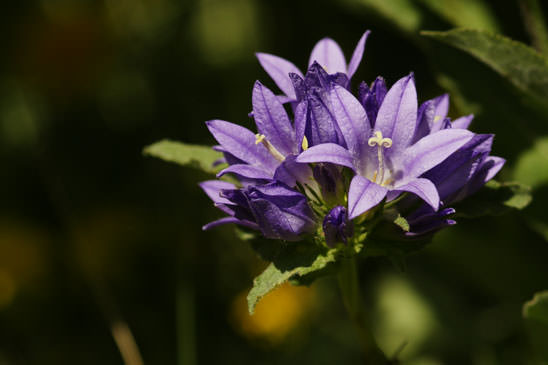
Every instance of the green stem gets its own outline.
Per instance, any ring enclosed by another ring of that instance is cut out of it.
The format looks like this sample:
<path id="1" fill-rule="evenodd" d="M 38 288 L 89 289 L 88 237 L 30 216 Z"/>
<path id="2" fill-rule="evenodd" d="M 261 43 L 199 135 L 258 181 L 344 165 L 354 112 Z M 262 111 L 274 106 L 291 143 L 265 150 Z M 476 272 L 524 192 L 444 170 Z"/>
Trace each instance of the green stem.
<path id="1" fill-rule="evenodd" d="M 343 260 L 341 268 L 338 275 L 338 282 L 344 304 L 350 318 L 355 324 L 360 336 L 365 357 L 367 363 L 372 365 L 381 364 L 396 364 L 399 362 L 388 359 L 378 346 L 370 330 L 370 324 L 367 318 L 367 314 L 360 296 L 358 275 L 356 262 L 356 258 L 349 258 Z"/>

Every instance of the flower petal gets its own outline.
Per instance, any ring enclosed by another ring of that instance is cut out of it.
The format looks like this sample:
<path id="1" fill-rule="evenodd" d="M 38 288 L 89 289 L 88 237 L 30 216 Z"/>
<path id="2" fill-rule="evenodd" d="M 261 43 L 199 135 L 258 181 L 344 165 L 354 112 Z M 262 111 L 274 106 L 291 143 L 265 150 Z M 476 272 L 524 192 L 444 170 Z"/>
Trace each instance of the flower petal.
<path id="1" fill-rule="evenodd" d="M 374 131 L 381 131 L 384 138 L 392 138 L 392 147 L 385 150 L 387 155 L 396 155 L 410 145 L 415 131 L 417 118 L 417 97 L 413 74 L 411 74 L 396 82 L 388 92 L 385 97 L 379 109 L 374 127 Z"/>
<path id="2" fill-rule="evenodd" d="M 468 128 L 474 117 L 474 116 L 475 115 L 471 114 L 470 115 L 461 117 L 455 120 L 451 123 L 451 127 L 453 128 L 462 129 L 468 129 Z"/>
<path id="3" fill-rule="evenodd" d="M 329 38 L 324 38 L 317 43 L 313 49 L 309 61 L 309 66 L 313 64 L 316 60 L 330 75 L 338 72 L 345 73 L 347 72 L 346 60 L 340 46 L 333 40 Z"/>
<path id="4" fill-rule="evenodd" d="M 435 185 L 429 180 L 424 178 L 417 178 L 410 181 L 406 185 L 399 186 L 392 191 L 403 191 L 410 192 L 416 195 L 422 199 L 434 209 L 437 210 L 439 206 L 439 195 Z"/>
<path id="5" fill-rule="evenodd" d="M 345 145 L 344 139 L 335 119 L 326 104 L 321 95 L 315 93 L 307 95 L 308 107 L 308 115 L 305 133 L 309 143 L 312 146 L 324 143 L 335 143 L 341 145 Z"/>
<path id="6" fill-rule="evenodd" d="M 314 214 L 310 207 L 308 206 L 306 197 L 302 194 L 293 190 L 281 183 L 277 182 L 270 184 L 252 187 L 250 187 L 246 193 L 251 211 L 254 216 L 256 221 L 264 235 L 268 238 L 279 239 L 291 241 L 299 240 L 299 235 L 312 231 L 315 225 Z"/>
<path id="7" fill-rule="evenodd" d="M 245 128 L 229 122 L 220 120 L 213 120 L 206 122 L 208 129 L 225 150 L 237 158 L 252 165 L 259 166 L 274 170 L 279 163 L 267 150 L 262 144 L 255 144 L 256 138 L 252 132 Z"/>
<path id="8" fill-rule="evenodd" d="M 386 195 L 388 190 L 385 188 L 377 184 L 372 182 L 366 178 L 359 175 L 355 175 L 350 184 L 348 195 L 348 211 L 349 219 L 353 219 L 380 203 Z"/>
<path id="9" fill-rule="evenodd" d="M 431 122 L 434 118 L 435 111 L 435 107 L 432 100 L 428 100 L 421 104 L 418 110 L 417 124 L 412 142 L 413 144 L 430 133 L 430 128 Z"/>
<path id="10" fill-rule="evenodd" d="M 463 146 L 474 137 L 473 133 L 469 131 L 460 129 L 446 129 L 424 137 L 412 146 L 406 149 L 400 158 L 402 159 L 401 165 L 402 171 L 396 182 L 396 188 L 421 175 L 443 161 L 453 153 Z"/>
<path id="11" fill-rule="evenodd" d="M 259 132 L 265 135 L 268 141 L 285 156 L 292 153 L 299 153 L 295 139 L 295 132 L 283 106 L 275 95 L 268 88 L 264 86 L 257 80 L 253 89 L 252 96 L 253 114 Z"/>
<path id="12" fill-rule="evenodd" d="M 470 180 L 465 188 L 465 192 L 459 195 L 456 199 L 459 200 L 465 197 L 474 193 L 478 190 L 496 175 L 501 169 L 504 165 L 506 161 L 505 159 L 500 157 L 494 156 L 489 156 L 483 161 L 476 171 L 474 175 Z"/>
<path id="13" fill-rule="evenodd" d="M 216 177 L 220 177 L 228 173 L 230 173 L 242 178 L 249 179 L 263 179 L 267 180 L 272 178 L 272 174 L 267 172 L 259 167 L 251 165 L 245 164 L 236 164 L 227 167 L 218 173 Z"/>
<path id="14" fill-rule="evenodd" d="M 443 129 L 445 120 L 449 109 L 449 94 L 444 94 L 437 97 L 432 100 L 434 108 L 434 114 L 433 119 L 430 120 L 430 133 L 433 133 Z"/>
<path id="15" fill-rule="evenodd" d="M 472 139 L 442 162 L 424 174 L 423 176 L 433 182 L 437 187 L 441 199 L 447 202 L 446 198 L 463 187 L 472 177 L 480 164 L 490 152 L 494 136 L 487 134 L 477 134 Z"/>
<path id="16" fill-rule="evenodd" d="M 362 163 L 367 164 L 369 162 L 367 157 L 372 155 L 366 140 L 371 133 L 370 125 L 364 109 L 358 100 L 348 91 L 342 87 L 337 85 L 330 92 L 330 98 L 333 115 L 336 120 L 347 145 L 348 149 L 355 159 L 355 166 L 361 171 L 360 167 Z"/>
<path id="17" fill-rule="evenodd" d="M 276 170 L 273 179 L 280 181 L 291 187 L 295 186 L 297 181 L 303 184 L 307 183 L 311 179 L 312 175 L 312 171 L 309 166 L 305 164 L 297 163 L 295 160 L 297 156 L 291 155 L 284 160 Z"/>
<path id="18" fill-rule="evenodd" d="M 447 217 L 456 211 L 452 208 L 445 208 L 447 209 L 440 210 L 436 212 L 429 212 L 422 215 L 417 218 L 407 218 L 410 225 L 410 231 L 405 233 L 405 235 L 410 237 L 422 235 L 436 231 L 442 228 L 456 224 L 456 221 Z"/>
<path id="19" fill-rule="evenodd" d="M 364 82 L 360 83 L 358 98 L 364 107 L 368 117 L 371 126 L 372 128 L 375 124 L 380 105 L 381 105 L 386 95 L 387 91 L 386 84 L 383 78 L 379 76 L 375 80 L 370 87 Z"/>
<path id="20" fill-rule="evenodd" d="M 294 114 L 294 126 L 296 138 L 297 143 L 299 148 L 299 152 L 302 151 L 302 147 L 305 134 L 307 116 L 308 106 L 308 101 L 302 101 L 296 106 Z"/>
<path id="21" fill-rule="evenodd" d="M 298 75 L 303 76 L 300 70 L 291 62 L 277 56 L 265 53 L 256 53 L 256 57 L 258 58 L 259 62 L 263 68 L 269 75 L 280 89 L 282 91 L 289 97 L 293 99 L 296 99 L 295 91 L 288 73 L 294 73 Z"/>
<path id="22" fill-rule="evenodd" d="M 367 30 L 362 36 L 358 42 L 351 59 L 348 65 L 347 74 L 349 80 L 353 76 L 360 64 L 363 56 L 366 41 L 371 31 Z"/>
<path id="23" fill-rule="evenodd" d="M 339 145 L 332 143 L 326 143 L 311 147 L 303 152 L 297 157 L 296 162 L 303 163 L 330 162 L 339 165 L 348 167 L 354 170 L 353 159 L 349 151 Z"/>
<path id="24" fill-rule="evenodd" d="M 207 180 L 209 181 L 204 181 L 198 184 L 211 200 L 215 203 L 232 204 L 229 200 L 220 196 L 220 191 L 224 189 L 236 189 L 235 185 L 231 183 L 223 181 L 217 180 Z"/>
<path id="25" fill-rule="evenodd" d="M 237 224 L 253 229 L 259 230 L 259 228 L 257 224 L 246 220 L 242 220 L 235 217 L 225 217 L 218 220 L 211 222 L 207 224 L 202 227 L 202 230 L 208 230 L 215 227 L 226 224 L 230 224 L 232 223 Z"/>

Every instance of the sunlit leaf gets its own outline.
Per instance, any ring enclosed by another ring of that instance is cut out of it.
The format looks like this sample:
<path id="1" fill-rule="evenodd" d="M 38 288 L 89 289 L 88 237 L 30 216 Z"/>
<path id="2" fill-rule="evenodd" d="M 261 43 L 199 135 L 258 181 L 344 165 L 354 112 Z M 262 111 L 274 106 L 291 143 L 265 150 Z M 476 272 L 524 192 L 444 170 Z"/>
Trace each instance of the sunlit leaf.
<path id="1" fill-rule="evenodd" d="M 485 2 L 480 0 L 446 0 L 442 1 L 436 0 L 420 0 L 423 4 L 456 27 L 466 27 L 491 31 L 497 31 L 498 27 L 496 19 L 491 11 Z"/>
<path id="2" fill-rule="evenodd" d="M 535 294 L 532 300 L 525 303 L 523 307 L 523 315 L 526 320 L 527 326 L 531 340 L 538 355 L 547 361 L 548 357 L 548 349 L 546 346 L 548 339 L 548 291 L 543 291 Z"/>
<path id="3" fill-rule="evenodd" d="M 214 174 L 219 171 L 219 167 L 214 167 L 213 165 L 216 160 L 222 158 L 222 154 L 213 150 L 210 146 L 193 145 L 167 140 L 162 140 L 146 147 L 143 152 L 144 154 L 162 159 L 166 161 L 175 163 L 181 165 L 196 168 L 208 173 Z"/>
<path id="4" fill-rule="evenodd" d="M 543 184 L 548 184 L 548 137 L 542 137 L 536 141 L 532 148 L 524 152 L 518 159 L 514 172 L 514 178 L 519 181 L 528 185 L 533 189 Z"/>
<path id="5" fill-rule="evenodd" d="M 403 30 L 407 32 L 415 32 L 419 30 L 422 18 L 421 11 L 417 4 L 410 0 L 393 0 L 389 1 L 383 0 L 348 0 L 351 4 L 362 5 L 394 23 Z"/>
<path id="6" fill-rule="evenodd" d="M 523 307 L 523 315 L 525 318 L 541 322 L 548 326 L 548 291 L 541 291 L 543 292 L 536 293 L 532 300 L 525 303 Z"/>
<path id="7" fill-rule="evenodd" d="M 403 216 L 399 215 L 398 215 L 396 219 L 394 221 L 395 224 L 400 227 L 403 231 L 408 232 L 410 231 L 410 226 L 408 222 Z"/>
<path id="8" fill-rule="evenodd" d="M 532 199 L 531 190 L 528 186 L 513 182 L 508 182 L 502 183 L 491 180 L 477 193 L 469 197 L 462 202 L 455 205 L 456 212 L 457 216 L 463 217 L 472 218 L 488 215 L 500 215 L 511 209 L 516 209 L 521 210 L 528 206 Z"/>
<path id="9" fill-rule="evenodd" d="M 247 296 L 249 313 L 253 314 L 256 304 L 268 293 L 283 283 L 291 279 L 298 279 L 317 272 L 322 271 L 329 265 L 335 263 L 335 258 L 336 249 L 327 250 L 315 245 L 292 245 L 287 247 L 287 251 L 283 253 L 272 263 L 266 268 L 264 272 L 254 279 L 253 287 Z"/>
<path id="10" fill-rule="evenodd" d="M 446 32 L 424 31 L 421 34 L 441 41 L 467 52 L 489 66 L 508 80 L 518 88 L 541 100 L 545 100 L 548 96 L 548 60 L 532 48 L 526 45 L 503 36 L 484 31 L 468 29 L 454 29 Z"/>

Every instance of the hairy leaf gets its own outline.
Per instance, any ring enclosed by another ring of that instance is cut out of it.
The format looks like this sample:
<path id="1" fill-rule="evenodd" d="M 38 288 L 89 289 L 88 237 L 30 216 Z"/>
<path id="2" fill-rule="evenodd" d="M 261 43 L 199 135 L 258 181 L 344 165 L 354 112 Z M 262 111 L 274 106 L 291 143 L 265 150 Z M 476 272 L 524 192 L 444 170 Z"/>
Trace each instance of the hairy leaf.
<path id="1" fill-rule="evenodd" d="M 214 174 L 218 172 L 221 168 L 213 166 L 214 162 L 222 157 L 222 154 L 207 146 L 186 144 L 184 143 L 167 140 L 162 140 L 146 147 L 143 151 L 144 154 L 155 157 L 184 166 L 189 166 L 203 171 L 209 173 Z"/>
<path id="2" fill-rule="evenodd" d="M 485 31 L 459 28 L 444 32 L 424 31 L 421 34 L 449 44 L 470 54 L 489 66 L 508 80 L 518 88 L 540 100 L 545 100 L 548 96 L 548 60 L 531 47 L 503 36 Z"/>
<path id="3" fill-rule="evenodd" d="M 299 281 L 300 278 L 323 271 L 327 266 L 335 263 L 337 249 L 328 250 L 313 244 L 307 245 L 298 244 L 289 246 L 266 268 L 264 272 L 254 279 L 253 287 L 247 296 L 249 313 L 253 314 L 257 303 L 267 294 L 283 283 L 291 279 L 300 284 L 311 282 L 310 277 L 305 281 Z"/>

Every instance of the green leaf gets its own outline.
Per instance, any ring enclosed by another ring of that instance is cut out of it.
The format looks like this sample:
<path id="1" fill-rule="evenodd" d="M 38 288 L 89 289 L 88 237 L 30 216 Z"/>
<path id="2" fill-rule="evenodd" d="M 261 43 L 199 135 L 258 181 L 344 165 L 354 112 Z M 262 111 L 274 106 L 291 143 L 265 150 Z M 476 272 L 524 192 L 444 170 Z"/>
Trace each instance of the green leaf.
<path id="1" fill-rule="evenodd" d="M 181 165 L 196 168 L 208 173 L 215 174 L 220 170 L 220 167 L 214 167 L 213 163 L 220 158 L 222 158 L 222 153 L 215 151 L 209 146 L 193 145 L 167 140 L 163 140 L 146 147 L 142 152 L 146 155 L 155 157 Z"/>
<path id="2" fill-rule="evenodd" d="M 533 320 L 543 323 L 548 326 L 548 290 L 546 291 L 539 292 L 534 295 L 533 299 L 525 303 L 523 307 L 523 315 L 526 319 Z"/>
<path id="3" fill-rule="evenodd" d="M 480 0 L 446 0 L 442 1 L 436 0 L 420 0 L 423 4 L 456 27 L 467 27 L 491 31 L 497 31 L 498 27 L 496 19 L 491 11 L 485 2 Z"/>
<path id="4" fill-rule="evenodd" d="M 264 296 L 277 287 L 290 279 L 295 281 L 300 284 L 312 282 L 309 276 L 305 281 L 304 278 L 312 274 L 315 278 L 329 266 L 335 264 L 337 249 L 328 249 L 313 244 L 291 243 L 290 242 L 282 254 L 278 257 L 266 268 L 264 272 L 254 279 L 254 285 L 247 297 L 249 313 L 253 314 L 257 304 Z M 304 279 L 302 283 L 299 279 Z"/>
<path id="5" fill-rule="evenodd" d="M 398 215 L 394 221 L 395 224 L 400 227 L 403 231 L 408 232 L 410 231 L 410 226 L 407 220 L 403 216 L 399 215 Z"/>
<path id="6" fill-rule="evenodd" d="M 548 343 L 548 291 L 543 291 L 535 294 L 532 300 L 525 303 L 523 307 L 523 316 L 526 321 L 526 327 L 529 333 L 530 338 L 536 353 L 541 358 L 548 361 L 548 348 L 545 343 Z"/>
<path id="7" fill-rule="evenodd" d="M 548 183 L 548 135 L 537 140 L 531 149 L 524 152 L 518 159 L 514 172 L 514 179 L 528 185 L 533 189 L 541 185 Z"/>
<path id="8" fill-rule="evenodd" d="M 469 197 L 462 202 L 455 205 L 456 215 L 461 217 L 472 218 L 488 215 L 501 215 L 512 209 L 516 209 L 520 210 L 528 206 L 532 199 L 531 190 L 528 186 L 513 182 L 508 182 L 502 183 L 491 180 L 477 193 Z"/>
<path id="9" fill-rule="evenodd" d="M 413 33 L 419 30 L 422 19 L 422 15 L 419 7 L 412 0 L 393 0 L 389 1 L 383 0 L 347 0 L 352 4 L 364 6 L 381 16 L 391 21 L 404 31 Z"/>
<path id="10" fill-rule="evenodd" d="M 484 31 L 460 28 L 444 32 L 424 31 L 421 34 L 446 43 L 467 52 L 489 66 L 521 90 L 537 98 L 537 100 L 545 101 L 548 96 L 548 60 L 531 47 L 503 36 Z"/>
<path id="11" fill-rule="evenodd" d="M 524 217 L 529 227 L 539 234 L 548 242 L 548 218 L 546 212 L 546 203 L 548 200 L 548 184 L 544 184 L 544 185 L 537 187 L 534 192 L 534 197 L 533 201 L 527 208 L 524 212 Z"/>

